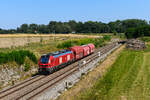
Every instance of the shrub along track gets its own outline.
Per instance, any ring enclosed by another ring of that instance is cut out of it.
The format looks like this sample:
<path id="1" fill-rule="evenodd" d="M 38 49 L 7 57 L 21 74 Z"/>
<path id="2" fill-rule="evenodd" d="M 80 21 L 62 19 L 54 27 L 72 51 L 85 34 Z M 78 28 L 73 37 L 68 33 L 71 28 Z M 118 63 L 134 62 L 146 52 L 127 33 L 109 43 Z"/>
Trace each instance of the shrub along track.
<path id="1" fill-rule="evenodd" d="M 0 99 L 3 100 L 14 100 L 25 99 L 23 100 L 31 99 L 42 92 L 48 88 L 52 87 L 53 86 L 60 81 L 64 79 L 68 76 L 74 73 L 74 72 L 79 70 L 78 63 L 79 62 L 76 62 L 72 64 L 67 67 L 64 68 L 50 75 L 46 76 L 36 76 L 34 77 L 17 84 L 16 85 L 4 90 L 0 92 Z M 96 50 L 95 53 L 87 57 L 80 60 L 80 62 L 84 61 L 88 61 L 87 62 L 86 64 L 91 61 L 97 58 L 98 56 L 99 58 L 98 52 L 101 52 L 101 56 L 102 55 L 106 53 L 110 50 L 116 46 L 116 43 L 112 43 L 114 44 L 111 44 Z M 82 65 L 81 67 L 85 66 L 86 65 Z"/>

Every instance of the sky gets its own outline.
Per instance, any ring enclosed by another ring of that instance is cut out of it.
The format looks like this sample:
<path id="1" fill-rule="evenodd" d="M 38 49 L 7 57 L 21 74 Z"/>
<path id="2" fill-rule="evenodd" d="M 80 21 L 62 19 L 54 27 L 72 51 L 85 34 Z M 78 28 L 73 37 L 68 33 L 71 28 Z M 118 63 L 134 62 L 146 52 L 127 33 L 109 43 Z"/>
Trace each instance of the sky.
<path id="1" fill-rule="evenodd" d="M 10 29 L 19 27 L 20 25 L 25 23 L 28 24 L 36 23 L 37 24 L 47 24 L 51 21 L 68 21 L 70 20 L 83 21 L 83 22 L 91 20 L 92 21 L 99 21 L 107 23 L 111 21 L 129 19 L 144 19 L 148 21 L 149 21 L 150 13 L 150 0 L 1 0 L 0 3 L 0 28 L 6 29 Z"/>

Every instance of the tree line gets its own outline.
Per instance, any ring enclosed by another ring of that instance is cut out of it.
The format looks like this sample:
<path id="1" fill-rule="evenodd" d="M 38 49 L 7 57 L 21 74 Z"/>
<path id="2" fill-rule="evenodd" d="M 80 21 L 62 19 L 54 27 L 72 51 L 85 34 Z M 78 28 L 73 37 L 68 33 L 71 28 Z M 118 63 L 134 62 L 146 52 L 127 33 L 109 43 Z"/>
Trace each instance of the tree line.
<path id="1" fill-rule="evenodd" d="M 129 38 L 136 38 L 146 36 L 150 36 L 150 25 L 144 25 L 146 26 L 141 26 L 134 28 L 128 28 L 126 32 L 125 33 L 126 37 Z"/>
<path id="2" fill-rule="evenodd" d="M 105 23 L 96 21 L 78 22 L 74 20 L 71 20 L 67 22 L 54 21 L 50 21 L 48 25 L 40 24 L 42 25 L 34 24 L 23 24 L 19 27 L 16 29 L 7 29 L 9 30 L 0 29 L 0 34 L 15 33 L 35 33 L 33 34 L 40 33 L 46 34 L 55 33 L 115 33 L 113 32 L 121 33 L 125 33 L 127 29 L 135 28 L 143 26 L 149 26 L 149 24 L 146 20 L 136 19 L 127 19 L 125 20 L 118 20 L 113 22 Z"/>

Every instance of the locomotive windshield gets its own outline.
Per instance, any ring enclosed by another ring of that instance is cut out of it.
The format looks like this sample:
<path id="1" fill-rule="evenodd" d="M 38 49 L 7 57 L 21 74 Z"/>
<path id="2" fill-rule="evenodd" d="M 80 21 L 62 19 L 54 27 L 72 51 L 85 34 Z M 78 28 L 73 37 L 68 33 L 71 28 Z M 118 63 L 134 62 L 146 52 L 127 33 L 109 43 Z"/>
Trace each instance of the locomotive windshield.
<path id="1" fill-rule="evenodd" d="M 49 55 L 44 55 L 43 57 L 42 55 L 40 62 L 43 64 L 48 64 L 49 60 Z"/>

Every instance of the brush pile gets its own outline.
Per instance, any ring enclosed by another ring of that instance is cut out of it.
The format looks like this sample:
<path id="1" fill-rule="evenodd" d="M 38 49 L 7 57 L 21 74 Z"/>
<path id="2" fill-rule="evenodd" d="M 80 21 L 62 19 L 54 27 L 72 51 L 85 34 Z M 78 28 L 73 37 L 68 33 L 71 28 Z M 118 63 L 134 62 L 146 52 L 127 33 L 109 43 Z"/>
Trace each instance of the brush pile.
<path id="1" fill-rule="evenodd" d="M 142 41 L 137 39 L 131 39 L 127 41 L 126 49 L 127 48 L 137 50 L 142 50 L 146 48 L 145 42 Z"/>

